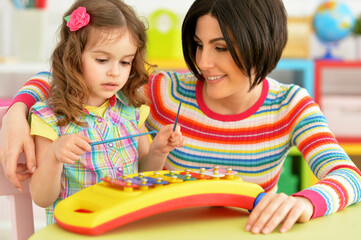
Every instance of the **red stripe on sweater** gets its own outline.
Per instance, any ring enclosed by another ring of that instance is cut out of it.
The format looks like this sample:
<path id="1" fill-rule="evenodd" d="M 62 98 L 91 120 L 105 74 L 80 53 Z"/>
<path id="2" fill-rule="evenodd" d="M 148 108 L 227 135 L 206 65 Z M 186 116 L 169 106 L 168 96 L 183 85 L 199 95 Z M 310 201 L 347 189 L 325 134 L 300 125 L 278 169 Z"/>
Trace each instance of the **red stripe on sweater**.
<path id="1" fill-rule="evenodd" d="M 332 134 L 328 132 L 320 132 L 322 133 L 315 134 L 306 138 L 305 139 L 305 140 L 298 145 L 298 147 L 305 157 L 309 152 L 325 144 L 325 142 L 329 142 L 331 144 L 337 144 L 337 142 Z"/>
<path id="2" fill-rule="evenodd" d="M 47 97 L 49 92 L 50 86 L 51 85 L 47 82 L 43 80 L 39 79 L 31 79 L 33 80 L 29 80 L 24 86 L 25 87 L 29 85 L 37 87 L 42 93 L 45 97 L 46 99 Z"/>
<path id="3" fill-rule="evenodd" d="M 327 175 L 331 172 L 335 171 L 335 170 L 343 168 L 350 169 L 358 173 L 358 174 L 361 178 L 361 173 L 359 169 L 356 167 L 348 165 L 339 165 L 335 167 L 330 170 L 327 174 Z"/>

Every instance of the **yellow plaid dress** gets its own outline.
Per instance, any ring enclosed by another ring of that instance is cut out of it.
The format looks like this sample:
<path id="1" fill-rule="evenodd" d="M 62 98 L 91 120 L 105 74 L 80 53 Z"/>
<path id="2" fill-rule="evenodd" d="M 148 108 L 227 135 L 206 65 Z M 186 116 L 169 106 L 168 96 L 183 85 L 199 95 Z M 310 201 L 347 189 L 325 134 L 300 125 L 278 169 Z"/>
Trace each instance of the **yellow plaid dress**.
<path id="1" fill-rule="evenodd" d="M 59 197 L 52 206 L 48 207 L 46 211 L 47 215 L 47 224 L 54 223 L 53 210 L 58 202 L 83 189 L 99 182 L 99 179 L 107 175 L 114 177 L 118 177 L 124 174 L 130 174 L 138 171 L 138 140 L 134 138 L 124 139 L 124 140 L 97 145 L 92 146 L 92 151 L 84 153 L 74 165 L 64 164 L 61 179 L 61 191 Z M 79 118 L 80 121 L 89 123 L 87 127 L 82 127 L 72 123 L 66 126 L 58 127 L 57 123 L 60 117 L 55 115 L 53 111 L 46 102 L 39 102 L 34 105 L 31 112 L 42 119 L 53 129 L 57 132 L 58 136 L 73 133 L 81 133 L 90 138 L 93 142 L 122 137 L 139 133 L 138 123 L 140 115 L 139 108 L 128 106 L 128 99 L 120 92 L 109 99 L 109 105 L 104 114 L 104 116 L 100 116 L 86 110 L 84 115 Z"/>

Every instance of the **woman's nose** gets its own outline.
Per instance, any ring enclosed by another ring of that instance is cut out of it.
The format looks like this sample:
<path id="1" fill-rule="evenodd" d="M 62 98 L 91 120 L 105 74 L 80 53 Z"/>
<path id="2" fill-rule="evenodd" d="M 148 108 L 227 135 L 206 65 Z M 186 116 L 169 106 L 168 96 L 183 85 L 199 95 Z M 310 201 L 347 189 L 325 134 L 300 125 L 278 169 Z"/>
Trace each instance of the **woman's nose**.
<path id="1" fill-rule="evenodd" d="M 209 51 L 202 50 L 197 52 L 196 59 L 198 67 L 202 70 L 213 68 L 215 65 L 214 60 L 211 53 L 209 53 Z"/>

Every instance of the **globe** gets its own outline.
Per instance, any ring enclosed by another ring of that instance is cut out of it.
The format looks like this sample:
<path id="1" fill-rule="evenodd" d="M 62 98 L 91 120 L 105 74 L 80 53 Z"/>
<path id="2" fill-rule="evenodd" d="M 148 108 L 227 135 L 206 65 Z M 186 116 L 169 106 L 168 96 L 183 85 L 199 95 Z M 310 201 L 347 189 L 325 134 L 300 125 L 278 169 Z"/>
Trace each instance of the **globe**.
<path id="1" fill-rule="evenodd" d="M 331 52 L 331 46 L 351 34 L 355 25 L 356 20 L 353 14 L 346 4 L 340 2 L 334 1 L 325 1 L 318 7 L 314 15 L 313 22 L 313 26 L 316 34 L 319 40 L 326 45 L 327 52 L 324 58 L 333 58 Z"/>

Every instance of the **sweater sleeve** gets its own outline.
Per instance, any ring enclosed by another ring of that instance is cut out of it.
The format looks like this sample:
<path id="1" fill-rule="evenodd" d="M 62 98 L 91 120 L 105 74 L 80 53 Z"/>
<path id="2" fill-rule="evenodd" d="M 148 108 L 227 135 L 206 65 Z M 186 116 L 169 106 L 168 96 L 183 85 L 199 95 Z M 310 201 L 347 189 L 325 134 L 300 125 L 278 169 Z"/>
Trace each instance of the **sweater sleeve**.
<path id="1" fill-rule="evenodd" d="M 301 196 L 310 200 L 314 206 L 314 212 L 312 218 L 331 214 L 344 208 L 361 200 L 361 175 L 360 171 L 351 160 L 339 144 L 329 128 L 326 120 L 319 107 L 311 98 L 305 90 L 301 89 L 298 95 L 299 102 L 303 102 L 302 110 L 297 115 L 293 130 L 292 138 L 293 144 L 297 146 L 312 171 L 319 180 L 318 183 L 293 195 L 294 196 Z"/>
<path id="2" fill-rule="evenodd" d="M 48 72 L 40 72 L 28 80 L 15 96 L 13 100 L 10 105 L 11 107 L 14 103 L 19 102 L 25 103 L 29 110 L 30 109 L 32 105 L 39 101 L 44 101 L 47 97 L 49 92 L 50 86 L 50 84 L 52 80 L 52 74 Z"/>

